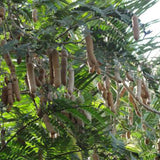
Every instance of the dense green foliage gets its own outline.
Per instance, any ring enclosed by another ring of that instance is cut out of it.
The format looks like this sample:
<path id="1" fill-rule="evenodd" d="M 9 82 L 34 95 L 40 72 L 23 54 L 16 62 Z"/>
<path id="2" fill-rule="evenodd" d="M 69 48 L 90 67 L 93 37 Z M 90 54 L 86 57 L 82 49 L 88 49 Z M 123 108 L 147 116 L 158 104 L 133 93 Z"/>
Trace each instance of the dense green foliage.
<path id="1" fill-rule="evenodd" d="M 49 160 L 54 159 L 58 160 L 95 159 L 94 156 L 99 156 L 99 160 L 126 160 L 148 160 L 154 159 L 159 153 L 157 144 L 160 137 L 160 108 L 159 87 L 160 83 L 159 78 L 160 74 L 158 70 L 153 72 L 151 66 L 158 69 L 159 59 L 149 63 L 144 54 L 159 47 L 153 37 L 147 38 L 148 24 L 143 24 L 139 18 L 140 33 L 140 37 L 138 41 L 134 40 L 132 28 L 132 17 L 135 13 L 138 17 L 157 2 L 154 0 L 145 0 L 141 1 L 135 0 L 81 0 L 77 1 L 67 0 L 1 0 L 0 5 L 6 8 L 5 18 L 0 26 L 0 40 L 7 40 L 6 44 L 0 46 L 0 95 L 2 95 L 3 86 L 6 86 L 5 76 L 10 80 L 11 74 L 9 67 L 4 59 L 4 55 L 9 53 L 15 68 L 21 92 L 21 100 L 13 102 L 13 105 L 5 104 L 0 100 L 0 129 L 5 131 L 5 136 L 1 133 L 1 139 L 0 160 L 39 160 L 44 159 Z M 47 48 L 53 48 L 60 52 L 64 49 L 68 51 L 68 67 L 73 66 L 75 74 L 75 88 L 73 94 L 74 98 L 70 99 L 66 97 L 67 91 L 67 87 L 62 85 L 57 88 L 47 82 L 50 73 L 49 69 L 49 59 L 47 53 Z M 139 78 L 144 79 L 148 85 L 151 98 L 151 105 L 146 105 L 138 101 L 136 103 L 142 116 L 138 116 L 135 112 L 135 108 L 128 98 L 129 91 L 126 91 L 123 97 L 119 97 L 120 90 L 129 83 L 136 88 L 136 80 Z M 46 75 L 46 83 L 37 88 L 35 97 L 30 93 L 25 81 L 27 57 L 31 57 L 35 68 L 35 74 L 38 78 L 40 68 L 44 67 Z M 101 69 L 101 74 L 93 73 L 89 73 L 87 63 L 85 38 L 88 34 L 92 35 L 94 47 L 94 53 Z M 113 95 L 113 102 L 119 101 L 119 105 L 116 109 L 116 113 L 112 112 L 105 102 L 101 93 L 96 86 L 98 82 L 103 82 L 107 75 L 111 80 L 111 91 Z M 50 136 L 42 117 L 44 114 L 48 114 L 57 136 L 57 139 Z M 117 65 L 119 67 L 121 78 L 126 82 L 122 83 L 117 83 L 114 77 L 114 70 Z M 129 82 L 126 78 L 126 71 L 131 71 L 134 76 L 134 82 Z M 32 15 L 33 9 L 37 9 L 38 18 L 37 22 L 33 22 Z M 131 110 L 133 115 L 133 124 L 129 124 L 129 110 Z M 41 108 L 42 115 L 37 115 L 37 108 Z M 91 116 L 92 120 L 83 113 L 85 112 Z M 123 136 L 130 132 L 130 137 Z M 42 97 L 47 99 L 42 102 Z M 5 144 L 2 141 L 5 137 Z"/>

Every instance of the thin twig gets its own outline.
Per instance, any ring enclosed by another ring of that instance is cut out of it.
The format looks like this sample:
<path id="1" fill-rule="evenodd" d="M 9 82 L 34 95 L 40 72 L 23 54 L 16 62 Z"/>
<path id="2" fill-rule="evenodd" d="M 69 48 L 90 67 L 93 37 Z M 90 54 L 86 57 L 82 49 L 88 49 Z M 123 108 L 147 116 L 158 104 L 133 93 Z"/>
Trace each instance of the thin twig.
<path id="1" fill-rule="evenodd" d="M 14 138 L 23 130 L 32 123 L 38 120 L 39 120 L 39 116 L 38 118 L 34 119 L 26 124 L 26 125 L 21 128 L 10 138 L 0 150 L 1 153 L 6 147 L 9 142 Z"/>

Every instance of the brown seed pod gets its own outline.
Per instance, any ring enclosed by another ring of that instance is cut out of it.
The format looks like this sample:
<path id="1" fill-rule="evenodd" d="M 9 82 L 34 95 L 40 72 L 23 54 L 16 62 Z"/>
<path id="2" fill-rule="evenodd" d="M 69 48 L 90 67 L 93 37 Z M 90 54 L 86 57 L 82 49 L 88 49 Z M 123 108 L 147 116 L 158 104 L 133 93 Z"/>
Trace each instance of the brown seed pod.
<path id="1" fill-rule="evenodd" d="M 143 94 L 141 94 L 142 98 L 149 98 L 150 96 L 149 91 L 147 85 L 144 81 L 143 79 L 142 81 L 142 86 L 141 86 Z"/>
<path id="2" fill-rule="evenodd" d="M 8 92 L 7 90 L 8 94 L 8 103 L 11 105 L 13 105 L 13 97 L 12 93 L 13 95 L 12 83 L 10 81 L 7 86 Z"/>
<path id="3" fill-rule="evenodd" d="M 3 56 L 5 60 L 7 65 L 10 67 L 12 66 L 12 61 L 9 53 L 5 54 L 3 55 L 5 56 Z"/>
<path id="4" fill-rule="evenodd" d="M 130 93 L 129 94 L 129 101 L 133 106 L 135 110 L 136 115 L 140 117 L 142 117 L 141 113 L 140 112 L 134 99 Z M 131 86 L 129 87 L 131 91 L 133 91 L 133 87 Z"/>
<path id="5" fill-rule="evenodd" d="M 52 52 L 52 64 L 54 69 L 59 68 L 60 68 L 59 61 L 59 54 L 57 50 L 55 49 L 53 49 Z"/>
<path id="6" fill-rule="evenodd" d="M 123 97 L 126 91 L 126 88 L 124 87 L 123 86 L 119 94 L 120 98 Z"/>
<path id="7" fill-rule="evenodd" d="M 1 143 L 2 149 L 5 145 L 5 129 L 3 127 L 1 130 Z"/>
<path id="8" fill-rule="evenodd" d="M 45 85 L 45 76 L 46 78 L 45 70 L 42 66 L 39 71 L 40 76 L 39 74 L 39 79 L 43 85 L 44 83 Z"/>
<path id="9" fill-rule="evenodd" d="M 34 22 L 37 22 L 38 19 L 37 14 L 37 9 L 33 9 L 32 14 L 32 18 Z"/>
<path id="10" fill-rule="evenodd" d="M 132 126 L 133 124 L 133 113 L 131 108 L 128 108 L 129 114 L 128 121 L 129 119 L 129 125 Z"/>
<path id="11" fill-rule="evenodd" d="M 93 42 L 92 38 L 90 34 L 88 34 L 85 38 L 86 42 L 87 54 L 87 62 L 89 66 L 91 74 L 92 72 L 93 74 L 94 70 L 98 73 L 96 74 L 101 74 L 101 71 L 99 67 L 99 63 L 98 63 L 94 54 L 94 49 Z"/>
<path id="12" fill-rule="evenodd" d="M 71 66 L 69 69 L 69 76 L 68 87 L 68 91 L 70 95 L 73 93 L 74 89 L 74 70 Z"/>
<path id="13" fill-rule="evenodd" d="M 54 128 L 50 122 L 50 120 L 47 114 L 44 114 L 43 116 L 43 120 L 47 130 L 51 133 L 55 134 L 56 133 L 54 129 Z"/>
<path id="14" fill-rule="evenodd" d="M 126 78 L 127 76 L 128 80 L 133 82 L 134 80 L 134 79 L 131 73 L 129 72 L 131 71 L 127 71 L 126 74 Z"/>
<path id="15" fill-rule="evenodd" d="M 108 102 L 108 106 L 109 106 L 112 112 L 116 113 L 116 108 L 114 107 L 114 103 L 113 96 L 111 91 L 109 91 L 107 95 Z"/>
<path id="16" fill-rule="evenodd" d="M 38 77 L 36 75 L 35 78 L 36 86 L 38 87 L 42 86 L 42 84 Z"/>
<path id="17" fill-rule="evenodd" d="M 139 39 L 139 26 L 138 19 L 136 15 L 133 15 L 132 18 L 132 26 L 134 38 L 136 41 Z"/>
<path id="18" fill-rule="evenodd" d="M 5 17 L 5 8 L 1 6 L 0 7 L 0 16 L 3 20 Z"/>
<path id="19" fill-rule="evenodd" d="M 52 57 L 53 49 L 49 49 L 48 48 L 47 53 L 49 57 L 49 61 L 50 75 L 50 84 L 53 85 L 54 83 L 54 70 L 53 66 Z"/>
<path id="20" fill-rule="evenodd" d="M 140 99 L 141 95 L 141 90 L 142 82 L 140 78 L 138 78 L 137 81 L 137 89 L 136 98 Z"/>
<path id="21" fill-rule="evenodd" d="M 36 91 L 36 84 L 35 77 L 34 68 L 33 64 L 29 62 L 28 64 L 27 62 L 27 78 L 29 87 L 29 91 L 32 93 L 35 93 Z"/>
<path id="22" fill-rule="evenodd" d="M 150 141 L 150 139 L 146 137 L 144 141 L 146 145 L 149 145 Z"/>
<path id="23" fill-rule="evenodd" d="M 102 95 L 103 99 L 107 102 L 105 103 L 108 103 L 108 96 L 107 91 L 102 91 Z"/>
<path id="24" fill-rule="evenodd" d="M 12 81 L 13 87 L 13 91 L 16 97 L 16 100 L 19 101 L 20 101 L 21 97 L 20 96 L 20 91 L 19 87 L 18 80 L 17 78 L 13 78 Z"/>
<path id="25" fill-rule="evenodd" d="M 55 75 L 54 80 L 54 85 L 57 89 L 61 84 L 61 72 L 60 68 L 55 68 L 54 71 Z"/>
<path id="26" fill-rule="evenodd" d="M 8 87 L 6 86 L 5 85 L 2 89 L 1 101 L 6 105 L 7 105 L 8 101 Z"/>
<path id="27" fill-rule="evenodd" d="M 129 139 L 130 139 L 131 134 L 130 131 L 127 131 L 126 134 L 126 138 Z"/>
<path id="28" fill-rule="evenodd" d="M 105 90 L 104 85 L 102 82 L 98 82 L 97 85 L 97 89 L 101 92 Z"/>
<path id="29" fill-rule="evenodd" d="M 120 76 L 119 70 L 118 67 L 115 67 L 114 72 L 116 81 L 119 83 L 121 83 L 123 81 L 121 77 Z"/>
<path id="30" fill-rule="evenodd" d="M 62 54 L 61 63 L 61 77 L 62 83 L 65 87 L 67 83 L 67 67 L 68 63 L 67 62 L 67 58 L 68 54 L 66 50 L 62 50 Z"/>
<path id="31" fill-rule="evenodd" d="M 17 58 L 17 64 L 21 64 L 22 60 L 22 58 L 23 57 L 19 56 Z"/>
<path id="32" fill-rule="evenodd" d="M 104 87 L 108 92 L 111 87 L 110 83 L 110 79 L 107 75 L 106 78 L 104 82 Z"/>

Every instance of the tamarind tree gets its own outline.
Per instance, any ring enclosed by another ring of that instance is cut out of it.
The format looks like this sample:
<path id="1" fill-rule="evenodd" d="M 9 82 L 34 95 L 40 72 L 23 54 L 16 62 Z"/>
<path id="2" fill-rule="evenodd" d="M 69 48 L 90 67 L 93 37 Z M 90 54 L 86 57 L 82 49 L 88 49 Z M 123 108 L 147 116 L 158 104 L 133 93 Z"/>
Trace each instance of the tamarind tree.
<path id="1" fill-rule="evenodd" d="M 145 54 L 160 47 L 155 37 L 148 37 L 148 29 L 149 24 L 145 24 L 140 20 L 139 16 L 158 1 L 116 0 L 105 1 L 93 0 L 25 0 L 1 0 L 0 5 L 0 98 L 0 109 L 1 113 L 0 118 L 1 140 L 0 159 L 3 160 L 49 160 L 53 159 L 60 160 L 79 160 L 86 159 L 97 160 L 102 159 L 107 160 L 136 160 L 159 159 L 160 155 L 160 124 L 159 71 L 156 71 L 160 60 L 148 61 Z"/>

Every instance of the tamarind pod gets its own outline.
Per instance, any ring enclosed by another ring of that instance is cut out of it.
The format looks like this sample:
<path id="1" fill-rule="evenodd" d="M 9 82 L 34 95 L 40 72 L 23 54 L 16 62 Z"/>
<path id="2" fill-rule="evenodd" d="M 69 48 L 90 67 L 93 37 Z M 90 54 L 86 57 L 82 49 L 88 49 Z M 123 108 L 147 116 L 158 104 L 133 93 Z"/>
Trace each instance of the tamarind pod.
<path id="1" fill-rule="evenodd" d="M 129 125 L 132 126 L 133 124 L 133 113 L 131 108 L 129 108 L 129 118 L 128 116 L 129 120 Z"/>
<path id="2" fill-rule="evenodd" d="M 140 78 L 138 78 L 137 81 L 137 91 L 136 98 L 140 99 L 141 95 L 141 92 L 142 88 L 141 90 L 142 82 Z"/>
<path id="3" fill-rule="evenodd" d="M 6 12 L 4 7 L 1 6 L 0 9 L 0 16 L 3 20 L 5 17 L 5 12 Z"/>
<path id="4" fill-rule="evenodd" d="M 97 85 L 97 89 L 101 92 L 105 90 L 104 85 L 102 82 L 98 82 Z"/>
<path id="5" fill-rule="evenodd" d="M 12 61 L 9 53 L 3 55 L 4 59 L 6 62 L 6 63 L 9 67 L 12 66 Z"/>
<path id="6" fill-rule="evenodd" d="M 38 19 L 37 14 L 37 9 L 33 9 L 32 14 L 32 18 L 34 22 L 37 22 Z"/>
<path id="7" fill-rule="evenodd" d="M 19 56 L 17 58 L 17 64 L 21 64 L 22 60 L 22 58 L 23 57 Z"/>
<path id="8" fill-rule="evenodd" d="M 10 65 L 12 66 L 9 66 L 11 73 L 14 74 L 16 72 L 14 64 Z"/>
<path id="9" fill-rule="evenodd" d="M 107 91 L 102 91 L 102 96 L 104 99 L 104 100 L 108 102 L 108 100 Z"/>
<path id="10" fill-rule="evenodd" d="M 104 87 L 108 92 L 111 87 L 110 84 L 110 79 L 107 75 L 106 78 L 104 82 Z"/>
<path id="11" fill-rule="evenodd" d="M 63 85 L 66 86 L 67 82 L 67 64 L 68 66 L 67 61 L 67 55 L 66 57 L 65 52 L 61 52 L 64 54 L 62 54 L 61 63 L 61 80 Z M 65 56 L 64 57 L 64 55 L 65 55 Z"/>
<path id="12" fill-rule="evenodd" d="M 20 91 L 19 87 L 18 80 L 17 78 L 13 78 L 12 81 L 13 87 L 13 91 L 16 97 L 16 100 L 19 101 L 20 101 L 21 97 L 20 96 Z"/>
<path id="13" fill-rule="evenodd" d="M 43 121 L 45 125 L 47 130 L 51 133 L 55 134 L 55 132 L 54 128 L 50 122 L 50 120 L 47 114 L 44 114 L 43 117 Z"/>
<path id="14" fill-rule="evenodd" d="M 119 94 L 121 99 L 122 96 L 123 97 L 126 91 L 126 88 L 124 87 L 123 86 Z"/>
<path id="15" fill-rule="evenodd" d="M 133 15 L 132 18 L 132 26 L 134 38 L 136 41 L 139 39 L 139 26 L 138 19 L 136 15 Z"/>
<path id="16" fill-rule="evenodd" d="M 11 106 L 13 103 L 13 98 L 12 94 L 13 92 L 12 87 L 12 83 L 10 81 L 7 86 L 8 92 L 7 90 L 8 94 L 8 102 Z"/>
<path id="17" fill-rule="evenodd" d="M 92 159 L 95 160 L 99 160 L 99 157 L 97 153 L 95 151 L 92 156 Z"/>
<path id="18" fill-rule="evenodd" d="M 115 113 L 116 111 L 116 107 L 115 109 L 114 104 L 112 92 L 109 91 L 107 95 L 108 103 L 109 108 L 110 106 L 111 111 Z"/>
<path id="19" fill-rule="evenodd" d="M 130 139 L 131 134 L 130 131 L 127 131 L 126 134 L 126 138 L 129 139 Z"/>
<path id="20" fill-rule="evenodd" d="M 97 74 L 101 74 L 101 68 L 100 70 L 99 66 L 95 65 L 95 69 Z"/>
<path id="21" fill-rule="evenodd" d="M 95 72 L 95 66 L 94 65 L 90 66 L 88 62 L 87 62 L 89 69 L 89 73 L 91 73 L 91 74 Z"/>
<path id="22" fill-rule="evenodd" d="M 147 146 L 150 142 L 150 139 L 146 137 L 145 136 L 145 140 L 144 141 Z"/>
<path id="23" fill-rule="evenodd" d="M 145 124 L 143 122 L 142 126 L 142 128 L 145 132 L 147 129 L 147 128 Z"/>
<path id="24" fill-rule="evenodd" d="M 142 117 L 141 113 L 140 112 L 134 99 L 130 93 L 129 94 L 129 101 L 133 106 L 135 110 L 136 115 L 140 117 Z M 131 91 L 133 91 L 133 87 L 131 86 L 129 87 Z"/>
<path id="25" fill-rule="evenodd" d="M 129 95 L 129 100 L 130 102 L 133 106 L 135 110 L 136 115 L 140 117 L 142 117 L 142 116 L 137 106 L 137 105 L 134 100 L 132 96 L 133 95 Z"/>
<path id="26" fill-rule="evenodd" d="M 120 76 L 119 70 L 116 66 L 114 72 L 115 75 L 115 78 L 118 83 L 121 83 L 123 81 L 121 77 Z"/>
<path id="27" fill-rule="evenodd" d="M 39 73 L 40 73 L 39 77 L 39 81 L 40 80 L 42 84 L 45 84 L 45 69 L 44 68 L 40 68 Z"/>
<path id="28" fill-rule="evenodd" d="M 74 87 L 74 70 L 71 66 L 69 69 L 69 76 L 68 87 L 68 91 L 70 95 L 73 93 Z"/>
<path id="29" fill-rule="evenodd" d="M 150 96 L 148 88 L 145 82 L 144 81 L 143 79 L 142 81 L 142 89 L 144 93 L 143 98 L 149 98 Z"/>
<path id="30" fill-rule="evenodd" d="M 2 149 L 5 145 L 5 129 L 3 127 L 1 130 L 1 141 Z"/>
<path id="31" fill-rule="evenodd" d="M 94 49 L 93 42 L 92 38 L 90 34 L 88 34 L 85 38 L 86 42 L 87 54 L 87 59 L 89 59 L 88 63 L 89 61 L 91 65 L 91 62 L 94 66 L 97 62 L 96 58 L 94 54 Z"/>
<path id="32" fill-rule="evenodd" d="M 35 78 L 36 86 L 38 87 L 42 86 L 42 83 L 36 75 Z"/>
<path id="33" fill-rule="evenodd" d="M 57 50 L 55 49 L 53 49 L 52 52 L 52 64 L 54 69 L 59 68 L 60 68 L 59 61 L 59 54 Z"/>
<path id="34" fill-rule="evenodd" d="M 2 89 L 1 101 L 6 105 L 7 105 L 8 101 L 8 87 L 6 86 L 5 85 Z"/>
<path id="35" fill-rule="evenodd" d="M 48 49 L 47 52 L 48 52 L 49 60 L 50 76 L 50 84 L 53 85 L 54 81 L 54 71 L 53 67 L 52 56 L 53 50 L 52 49 Z"/>
<path id="36" fill-rule="evenodd" d="M 134 80 L 134 79 L 130 72 L 128 70 L 126 73 L 126 78 L 127 76 L 128 80 L 133 82 Z"/>
<path id="37" fill-rule="evenodd" d="M 36 91 L 36 85 L 35 78 L 34 67 L 32 63 L 30 62 L 28 63 L 27 64 L 27 76 L 29 88 L 29 90 L 31 93 L 35 93 Z"/>
<path id="38" fill-rule="evenodd" d="M 55 68 L 54 70 L 55 74 L 54 81 L 54 85 L 57 89 L 61 84 L 61 72 L 60 68 Z"/>

